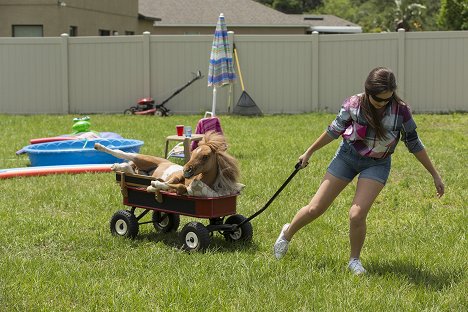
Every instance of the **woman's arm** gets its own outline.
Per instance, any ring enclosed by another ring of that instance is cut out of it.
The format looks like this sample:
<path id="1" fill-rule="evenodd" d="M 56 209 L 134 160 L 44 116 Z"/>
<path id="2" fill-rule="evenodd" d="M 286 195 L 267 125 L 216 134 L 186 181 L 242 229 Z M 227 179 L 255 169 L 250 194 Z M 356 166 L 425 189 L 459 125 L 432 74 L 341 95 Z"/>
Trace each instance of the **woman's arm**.
<path id="1" fill-rule="evenodd" d="M 309 158 L 311 157 L 313 153 L 328 144 L 334 140 L 327 132 L 328 131 L 324 131 L 320 137 L 306 150 L 306 152 L 299 157 L 299 162 L 303 163 L 302 164 L 301 168 L 304 168 L 308 163 Z"/>
<path id="2" fill-rule="evenodd" d="M 355 95 L 346 99 L 342 105 L 340 110 L 335 119 L 320 136 L 306 151 L 306 152 L 299 157 L 299 161 L 302 165 L 301 168 L 306 167 L 309 159 L 313 153 L 328 144 L 342 135 L 352 122 L 352 113 L 355 114 L 358 112 L 360 97 L 359 95 Z"/>
<path id="3" fill-rule="evenodd" d="M 441 178 L 441 177 L 433 165 L 425 149 L 423 149 L 413 154 L 415 155 L 415 156 L 418 160 L 426 169 L 432 176 L 434 180 L 434 182 L 437 192 L 437 196 L 440 198 L 444 193 L 444 188 L 445 190 L 444 184 Z"/>

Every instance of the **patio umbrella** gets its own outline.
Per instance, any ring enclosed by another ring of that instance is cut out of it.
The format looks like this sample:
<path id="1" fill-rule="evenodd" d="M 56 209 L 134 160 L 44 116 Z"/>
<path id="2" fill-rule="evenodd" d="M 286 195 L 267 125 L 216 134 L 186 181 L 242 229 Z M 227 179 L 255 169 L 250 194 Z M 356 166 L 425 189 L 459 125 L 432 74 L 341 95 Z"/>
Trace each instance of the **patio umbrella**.
<path id="1" fill-rule="evenodd" d="M 233 65 L 232 54 L 229 44 L 227 29 L 223 13 L 221 13 L 218 19 L 213 39 L 208 74 L 208 87 L 213 86 L 213 98 L 211 115 L 214 116 L 216 107 L 216 88 L 232 83 L 236 78 Z"/>

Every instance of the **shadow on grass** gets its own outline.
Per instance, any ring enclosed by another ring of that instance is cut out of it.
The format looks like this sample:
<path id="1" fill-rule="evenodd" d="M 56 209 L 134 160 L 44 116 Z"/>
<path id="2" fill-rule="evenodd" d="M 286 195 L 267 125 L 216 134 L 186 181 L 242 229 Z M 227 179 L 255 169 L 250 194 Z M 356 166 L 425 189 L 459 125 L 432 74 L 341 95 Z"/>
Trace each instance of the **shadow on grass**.
<path id="1" fill-rule="evenodd" d="M 411 263 L 401 261 L 400 259 L 395 261 L 385 262 L 380 261 L 374 262 L 369 262 L 366 267 L 368 270 L 369 275 L 376 275 L 383 276 L 394 275 L 402 277 L 406 279 L 410 282 L 418 286 L 422 286 L 437 291 L 454 284 L 458 283 L 463 279 L 465 272 L 461 269 L 456 269 L 452 271 L 442 270 L 438 270 L 436 271 L 419 267 Z"/>
<path id="2" fill-rule="evenodd" d="M 253 242 L 230 242 L 224 239 L 221 234 L 214 233 L 212 237 L 211 242 L 206 251 L 212 252 L 225 253 L 238 252 L 242 252 L 252 254 L 258 251 L 258 246 Z M 160 233 L 156 232 L 150 232 L 137 235 L 134 241 L 152 241 L 156 243 L 160 242 L 168 246 L 182 251 L 182 244 L 179 237 L 179 232 Z"/>

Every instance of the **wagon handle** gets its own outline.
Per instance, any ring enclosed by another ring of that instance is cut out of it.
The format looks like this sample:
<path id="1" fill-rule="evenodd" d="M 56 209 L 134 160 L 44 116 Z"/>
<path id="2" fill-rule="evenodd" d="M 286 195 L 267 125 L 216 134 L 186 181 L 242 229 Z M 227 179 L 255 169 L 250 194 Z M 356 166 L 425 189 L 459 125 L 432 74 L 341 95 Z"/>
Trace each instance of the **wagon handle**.
<path id="1" fill-rule="evenodd" d="M 303 163 L 299 161 L 295 166 L 295 169 L 287 179 L 275 193 L 269 200 L 265 205 L 265 206 L 246 219 L 245 219 L 234 227 L 234 231 L 245 223 L 250 221 L 254 218 L 256 217 L 268 208 L 268 207 L 294 177 L 298 172 L 301 168 L 302 164 Z"/>

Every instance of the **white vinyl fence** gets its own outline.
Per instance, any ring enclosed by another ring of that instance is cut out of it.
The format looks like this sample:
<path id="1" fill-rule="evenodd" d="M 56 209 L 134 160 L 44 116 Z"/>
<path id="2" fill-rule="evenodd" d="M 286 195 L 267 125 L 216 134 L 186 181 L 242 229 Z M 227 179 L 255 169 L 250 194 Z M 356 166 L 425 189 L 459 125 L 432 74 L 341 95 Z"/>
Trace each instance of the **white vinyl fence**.
<path id="1" fill-rule="evenodd" d="M 318 111 L 337 112 L 344 98 L 362 91 L 365 78 L 370 70 L 378 65 L 392 68 L 397 76 L 400 94 L 416 112 L 441 112 L 468 111 L 468 31 L 452 32 L 422 32 L 406 33 L 402 31 L 397 33 L 330 35 L 230 35 L 236 45 L 246 91 L 265 114 L 314 112 Z M 212 37 L 203 35 L 185 36 L 155 36 L 145 34 L 138 36 L 94 37 L 26 38 L 0 38 L 0 114 L 52 114 L 121 113 L 127 108 L 135 104 L 138 98 L 150 96 L 161 102 L 192 78 L 192 72 L 199 70 L 206 76 L 208 68 Z M 176 114 L 202 113 L 211 110 L 212 88 L 208 88 L 206 77 L 195 82 L 167 103 L 166 107 Z M 240 83 L 235 83 L 231 105 L 227 86 L 218 90 L 216 113 L 232 111 L 242 92 Z"/>

